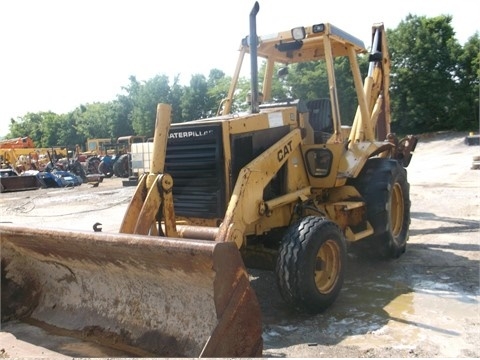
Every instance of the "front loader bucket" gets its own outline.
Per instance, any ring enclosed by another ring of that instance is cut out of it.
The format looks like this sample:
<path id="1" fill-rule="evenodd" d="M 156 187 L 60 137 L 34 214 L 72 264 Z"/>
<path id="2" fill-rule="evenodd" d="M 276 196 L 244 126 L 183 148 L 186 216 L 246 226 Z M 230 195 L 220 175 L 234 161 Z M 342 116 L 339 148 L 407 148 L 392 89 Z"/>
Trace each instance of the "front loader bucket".
<path id="1" fill-rule="evenodd" d="M 76 232 L 27 228 L 0 224 L 1 254 L 1 306 L 2 324 L 14 320 L 32 322 L 66 330 L 84 338 L 117 348 L 127 347 L 131 353 L 141 356 L 180 357 L 240 357 L 261 356 L 262 348 L 260 308 L 255 294 L 250 285 L 245 267 L 235 244 L 209 241 L 177 239 L 121 234 Z"/>
<path id="2" fill-rule="evenodd" d="M 5 192 L 10 192 L 32 190 L 36 190 L 40 188 L 40 183 L 38 178 L 34 175 L 22 175 L 19 176 L 0 177 L 0 193 Z"/>

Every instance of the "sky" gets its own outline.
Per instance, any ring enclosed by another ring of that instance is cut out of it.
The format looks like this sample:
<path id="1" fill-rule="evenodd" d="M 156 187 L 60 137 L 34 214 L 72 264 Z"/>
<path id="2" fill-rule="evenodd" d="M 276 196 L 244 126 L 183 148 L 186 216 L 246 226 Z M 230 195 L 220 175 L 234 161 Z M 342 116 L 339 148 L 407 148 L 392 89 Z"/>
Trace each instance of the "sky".
<path id="1" fill-rule="evenodd" d="M 192 74 L 208 74 L 212 68 L 222 69 L 227 75 L 233 75 L 241 39 L 249 33 L 249 14 L 254 4 L 254 0 L 155 0 L 2 0 L 0 6 L 0 136 L 7 135 L 11 118 L 21 117 L 29 112 L 53 111 L 58 114 L 70 112 L 81 104 L 112 101 L 129 83 L 129 77 L 133 75 L 140 81 L 149 79 L 159 74 L 167 75 L 171 80 L 178 74 L 182 84 L 188 84 Z M 375 2 L 352 0 L 323 1 L 317 0 L 259 0 L 260 8 L 257 18 L 257 34 L 263 35 L 291 29 L 298 26 L 329 22 L 363 40 L 368 48 L 370 41 L 372 23 L 383 22 L 386 28 L 394 29 L 408 14 L 431 17 L 442 15 L 452 15 L 452 23 L 457 39 L 462 45 L 479 29 L 480 17 L 472 0 L 411 0 Z"/>

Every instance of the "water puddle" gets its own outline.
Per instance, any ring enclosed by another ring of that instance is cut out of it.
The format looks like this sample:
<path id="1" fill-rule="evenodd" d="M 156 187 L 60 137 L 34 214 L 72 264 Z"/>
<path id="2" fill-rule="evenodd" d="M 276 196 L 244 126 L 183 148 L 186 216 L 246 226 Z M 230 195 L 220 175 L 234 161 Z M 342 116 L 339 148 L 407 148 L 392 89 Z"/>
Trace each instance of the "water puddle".
<path id="1" fill-rule="evenodd" d="M 466 323 L 480 322 L 479 299 L 478 294 L 460 286 L 455 282 L 456 276 L 448 276 L 454 271 L 446 268 L 433 271 L 425 267 L 402 267 L 400 273 L 398 265 L 357 263 L 348 270 L 343 290 L 337 300 L 325 313 L 312 316 L 295 313 L 279 300 L 275 303 L 262 301 L 262 296 L 271 296 L 275 289 L 270 287 L 265 294 L 259 293 L 264 319 L 264 340 L 266 349 L 275 349 L 302 344 L 306 346 L 319 345 L 338 345 L 363 349 L 367 355 L 369 349 L 382 348 L 390 348 L 408 356 L 422 354 L 422 351 L 449 357 L 467 356 L 465 352 L 474 347 L 476 337 L 480 340 L 479 333 L 466 334 Z"/>

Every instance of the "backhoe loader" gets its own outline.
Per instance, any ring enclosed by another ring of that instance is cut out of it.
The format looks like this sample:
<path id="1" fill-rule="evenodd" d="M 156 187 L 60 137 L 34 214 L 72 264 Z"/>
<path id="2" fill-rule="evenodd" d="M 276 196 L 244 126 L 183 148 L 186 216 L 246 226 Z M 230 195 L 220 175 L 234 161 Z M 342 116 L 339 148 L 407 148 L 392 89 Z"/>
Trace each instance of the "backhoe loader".
<path id="1" fill-rule="evenodd" d="M 172 124 L 171 105 L 158 104 L 151 168 L 141 177 L 120 225 L 120 233 L 35 229 L 5 224 L 0 226 L 2 253 L 2 325 L 18 321 L 56 330 L 61 329 L 71 335 L 98 342 L 136 356 L 247 357 L 262 355 L 262 322 L 259 302 L 249 280 L 248 267 L 255 266 L 268 268 L 275 272 L 280 294 L 292 308 L 312 314 L 321 312 L 331 305 L 340 294 L 344 278 L 348 249 L 363 249 L 382 257 L 397 258 L 404 252 L 409 235 L 410 211 L 409 185 L 406 171 L 416 144 L 414 135 L 399 139 L 390 132 L 389 87 L 389 59 L 384 24 L 373 24 L 370 52 L 359 39 L 328 23 L 311 24 L 263 37 L 256 34 L 256 21 L 259 5 L 255 3 L 249 17 L 249 35 L 241 41 L 239 57 L 228 93 L 215 117 Z M 320 99 L 273 99 L 272 85 L 275 67 L 323 61 L 328 77 L 328 92 Z M 342 125 L 334 62 L 341 57 L 348 58 L 358 106 L 351 126 Z M 248 112 L 236 112 L 238 85 L 244 57 L 250 57 L 251 83 Z M 368 56 L 370 67 L 363 81 L 358 62 L 358 56 Z M 265 77 L 259 81 L 258 60 L 265 64 Z"/>

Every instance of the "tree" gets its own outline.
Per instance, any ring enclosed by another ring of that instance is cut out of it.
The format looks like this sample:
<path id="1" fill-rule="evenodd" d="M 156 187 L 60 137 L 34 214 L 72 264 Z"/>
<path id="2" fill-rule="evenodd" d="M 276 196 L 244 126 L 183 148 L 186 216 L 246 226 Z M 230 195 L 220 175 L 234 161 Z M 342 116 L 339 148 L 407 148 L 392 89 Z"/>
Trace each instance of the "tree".
<path id="1" fill-rule="evenodd" d="M 86 138 L 104 138 L 113 137 L 111 132 L 113 121 L 113 115 L 111 103 L 95 103 L 91 104 L 87 104 L 78 108 L 74 112 L 73 116 L 75 119 L 75 125 L 78 136 L 79 135 Z"/>
<path id="2" fill-rule="evenodd" d="M 279 73 L 284 67 L 278 64 L 275 64 L 273 72 L 272 85 L 272 90 L 271 99 L 264 99 L 267 101 L 273 100 L 278 101 L 282 99 L 285 99 L 291 96 L 290 91 L 291 84 L 288 82 L 289 76 L 280 76 Z M 266 62 L 263 62 L 260 67 L 258 75 L 259 79 L 264 79 L 265 74 L 266 70 Z"/>
<path id="3" fill-rule="evenodd" d="M 26 116 L 27 118 L 28 113 L 22 117 L 17 117 L 16 119 L 12 118 L 10 119 L 9 132 L 6 137 L 7 138 L 14 138 L 26 136 L 30 136 L 35 142 L 35 140 L 33 137 L 29 135 L 29 129 L 25 120 Z"/>
<path id="4" fill-rule="evenodd" d="M 65 126 L 64 122 L 62 117 L 52 112 L 48 112 L 46 113 L 42 113 L 43 120 L 42 121 L 42 135 L 40 141 L 36 142 L 36 146 L 40 147 L 63 146 L 66 144 L 62 142 L 60 135 L 62 131 L 62 127 Z"/>
<path id="5" fill-rule="evenodd" d="M 292 92 L 291 96 L 307 101 L 322 98 L 330 98 L 328 79 L 325 61 L 316 63 L 302 63 L 294 64 L 286 80 L 286 87 Z M 347 57 L 335 58 L 334 64 L 337 92 L 342 121 L 343 125 L 351 125 L 353 121 L 358 104 L 349 62 Z M 366 73 L 368 58 L 362 55 L 358 61 L 363 72 Z"/>
<path id="6" fill-rule="evenodd" d="M 200 74 L 193 74 L 190 81 L 190 86 L 186 88 L 181 100 L 182 118 L 187 121 L 192 120 L 198 119 L 206 117 L 209 113 L 208 104 L 208 85 L 205 76 Z"/>
<path id="7" fill-rule="evenodd" d="M 79 135 L 77 131 L 77 124 L 81 115 L 81 113 L 85 107 L 81 106 L 74 111 L 67 114 L 63 114 L 59 116 L 59 124 L 62 124 L 56 130 L 58 137 L 58 145 L 63 146 L 73 146 L 77 144 L 81 145 L 85 144 L 86 140 L 86 135 Z"/>
<path id="8" fill-rule="evenodd" d="M 37 147 L 47 147 L 64 145 L 59 136 L 59 129 L 64 125 L 58 115 L 52 112 L 40 112 L 38 113 L 28 113 L 21 117 L 17 117 L 17 119 L 11 119 L 10 130 L 7 136 L 9 138 L 28 136 L 32 139 Z"/>
<path id="9" fill-rule="evenodd" d="M 112 104 L 112 110 L 115 114 L 113 119 L 111 131 L 113 138 L 134 134 L 131 117 L 134 106 L 134 99 L 138 94 L 141 85 L 138 81 L 135 76 L 130 76 L 129 78 L 130 84 L 121 89 L 127 94 L 121 94 L 117 95 L 117 99 Z"/>
<path id="10" fill-rule="evenodd" d="M 462 116 L 459 117 L 457 123 L 458 128 L 465 130 L 471 130 L 479 131 L 480 124 L 479 117 L 479 99 L 480 91 L 479 87 L 480 77 L 480 41 L 478 31 L 467 42 L 464 46 L 461 54 L 458 59 L 459 75 L 457 102 L 457 107 Z"/>
<path id="11" fill-rule="evenodd" d="M 138 91 L 133 96 L 133 108 L 131 115 L 132 124 L 135 134 L 149 137 L 153 136 L 154 132 L 156 115 L 156 111 L 158 103 L 167 103 L 170 99 L 170 89 L 168 76 L 164 75 L 158 75 L 153 78 L 144 82 L 143 84 L 139 86 Z"/>
<path id="12" fill-rule="evenodd" d="M 172 106 L 172 122 L 181 122 L 183 121 L 181 105 L 181 100 L 184 94 L 185 88 L 180 85 L 180 76 L 178 73 L 174 78 L 170 90 L 169 99 L 168 103 Z"/>
<path id="13" fill-rule="evenodd" d="M 227 97 L 228 92 L 231 79 L 230 77 L 226 77 L 224 72 L 220 70 L 216 69 L 210 70 L 207 82 L 208 91 L 207 89 L 207 102 L 206 107 L 208 116 L 215 116 L 222 100 Z"/>
<path id="14" fill-rule="evenodd" d="M 41 140 L 43 133 L 42 126 L 44 115 L 44 113 L 26 113 L 23 117 L 19 117 L 11 122 L 10 131 L 9 137 L 13 138 L 17 137 L 28 136 L 33 139 L 33 140 L 37 146 L 44 146 L 41 144 Z"/>
<path id="15" fill-rule="evenodd" d="M 457 87 L 460 76 L 457 65 L 457 60 L 461 52 L 461 47 L 455 39 L 450 16 L 442 16 L 430 18 L 408 15 L 395 30 L 387 31 L 387 35 L 390 47 L 392 70 L 391 102 L 392 110 L 392 128 L 400 132 L 424 132 L 451 129 L 460 115 L 456 103 L 458 99 Z"/>
<path id="16" fill-rule="evenodd" d="M 110 111 L 112 115 L 109 132 L 110 132 L 112 138 L 117 138 L 121 136 L 129 135 L 134 133 L 131 120 L 131 113 L 133 109 L 133 104 L 132 100 L 128 96 L 122 95 L 117 95 L 117 100 L 110 102 Z"/>

